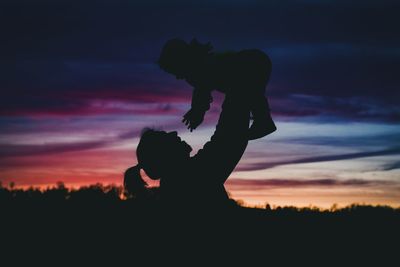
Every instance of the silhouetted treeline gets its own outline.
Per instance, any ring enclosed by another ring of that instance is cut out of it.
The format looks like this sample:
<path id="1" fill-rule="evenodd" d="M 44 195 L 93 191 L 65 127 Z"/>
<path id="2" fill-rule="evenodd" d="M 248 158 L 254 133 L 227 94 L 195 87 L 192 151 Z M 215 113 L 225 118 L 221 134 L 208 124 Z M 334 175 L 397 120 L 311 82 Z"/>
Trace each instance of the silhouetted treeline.
<path id="1" fill-rule="evenodd" d="M 211 257 L 232 257 L 232 255 L 219 253 L 239 253 L 249 252 L 268 263 L 271 257 L 277 257 L 277 253 L 287 253 L 308 259 L 313 254 L 329 256 L 333 254 L 331 261 L 345 256 L 356 258 L 362 262 L 366 255 L 377 255 L 376 252 L 385 253 L 385 258 L 379 258 L 380 263 L 386 262 L 395 246 L 390 245 L 399 241 L 400 233 L 400 209 L 386 206 L 352 205 L 338 209 L 322 210 L 315 208 L 277 207 L 272 209 L 268 206 L 261 208 L 244 207 L 233 201 L 224 208 L 214 209 L 209 207 L 203 208 L 186 203 L 179 206 L 170 207 L 161 202 L 157 188 L 151 189 L 147 194 L 139 196 L 126 196 L 122 187 L 97 184 L 76 189 L 70 189 L 59 183 L 54 187 L 42 190 L 36 188 L 22 189 L 0 186 L 0 219 L 1 239 L 9 249 L 42 251 L 44 241 L 46 249 L 59 254 L 61 247 L 68 245 L 68 249 L 78 249 L 83 250 L 116 247 L 137 256 L 142 254 L 137 251 L 132 251 L 131 247 L 137 245 L 146 250 L 150 248 L 162 248 L 163 253 L 170 250 L 176 253 L 199 253 Z M 294 258 L 283 256 L 282 261 Z M 127 246 L 119 247 L 126 242 Z M 193 246 L 201 247 L 194 250 Z"/>
<path id="2" fill-rule="evenodd" d="M 58 182 L 56 186 L 43 189 L 31 187 L 25 189 L 15 188 L 13 184 L 7 187 L 0 184 L 0 205 L 4 209 L 31 207 L 49 207 L 62 208 L 66 205 L 71 205 L 77 208 L 87 205 L 102 208 L 121 205 L 135 207 L 154 207 L 161 203 L 160 194 L 157 187 L 150 188 L 146 195 L 141 194 L 141 196 L 129 195 L 124 191 L 122 186 L 97 184 L 83 186 L 78 189 L 68 188 L 62 182 Z M 338 208 L 336 204 L 329 209 L 321 209 L 317 207 L 301 207 L 287 206 L 283 207 L 277 206 L 272 207 L 267 203 L 264 208 L 259 205 L 256 207 L 245 207 L 244 201 L 236 201 L 232 199 L 230 207 L 234 209 L 257 211 L 257 213 L 269 214 L 273 214 L 277 216 L 307 216 L 335 214 L 350 215 L 393 216 L 400 216 L 400 208 L 395 208 L 383 205 L 377 206 L 353 204 L 346 207 Z M 190 206 L 190 202 L 186 206 Z"/>
<path id="3" fill-rule="evenodd" d="M 108 208 L 114 206 L 128 206 L 137 208 L 154 207 L 161 203 L 160 194 L 157 187 L 148 189 L 148 194 L 139 196 L 129 195 L 124 191 L 122 186 L 95 184 L 81 187 L 78 189 L 68 188 L 60 181 L 56 186 L 43 189 L 32 187 L 26 189 L 16 188 L 13 185 L 6 187 L 0 184 L 0 206 L 4 209 L 9 209 L 29 207 L 47 207 L 62 208 L 68 205 L 74 206 L 77 208 L 89 205 L 89 206 L 101 208 Z M 259 205 L 256 207 L 245 207 L 242 201 L 236 201 L 232 199 L 230 209 L 250 210 L 255 213 L 259 213 L 280 216 L 288 216 L 341 215 L 352 216 L 350 215 L 365 216 L 400 216 L 400 208 L 395 208 L 383 205 L 376 206 L 368 205 L 353 204 L 346 207 L 338 208 L 336 204 L 329 209 L 321 209 L 317 207 L 304 207 L 300 208 L 292 206 L 287 206 L 283 207 L 277 206 L 272 207 L 267 203 L 264 208 Z M 190 202 L 185 205 L 181 207 L 190 207 Z"/>

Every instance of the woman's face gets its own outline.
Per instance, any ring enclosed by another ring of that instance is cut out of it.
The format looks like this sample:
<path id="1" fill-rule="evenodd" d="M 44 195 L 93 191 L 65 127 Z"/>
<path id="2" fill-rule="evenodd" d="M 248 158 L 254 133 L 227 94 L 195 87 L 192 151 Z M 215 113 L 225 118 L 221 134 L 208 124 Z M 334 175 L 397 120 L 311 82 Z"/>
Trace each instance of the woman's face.
<path id="1" fill-rule="evenodd" d="M 138 159 L 144 168 L 147 174 L 153 179 L 158 179 L 175 170 L 182 164 L 184 164 L 185 160 L 190 158 L 190 153 L 192 149 L 189 145 L 178 136 L 176 131 L 170 132 L 149 130 L 151 131 L 143 134 L 137 150 Z"/>
<path id="2" fill-rule="evenodd" d="M 178 136 L 176 131 L 171 131 L 173 132 L 164 132 L 165 136 L 165 141 L 163 141 L 168 143 L 167 145 L 169 148 L 171 154 L 175 155 L 180 158 L 183 157 L 189 157 L 192 150 L 191 146 L 189 145 Z"/>
<path id="3" fill-rule="evenodd" d="M 165 71 L 173 75 L 179 80 L 185 79 L 186 80 L 190 79 L 193 75 L 193 68 L 192 63 L 186 61 L 186 59 L 181 59 L 177 58 L 174 62 L 167 65 L 163 67 L 164 71 Z"/>

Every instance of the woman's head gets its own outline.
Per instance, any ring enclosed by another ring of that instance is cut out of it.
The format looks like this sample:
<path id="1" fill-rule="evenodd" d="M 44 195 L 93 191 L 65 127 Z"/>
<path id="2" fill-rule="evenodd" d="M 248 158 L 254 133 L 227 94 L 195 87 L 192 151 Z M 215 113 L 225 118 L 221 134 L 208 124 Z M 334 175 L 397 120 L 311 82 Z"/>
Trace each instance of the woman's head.
<path id="1" fill-rule="evenodd" d="M 192 66 L 196 65 L 199 59 L 200 59 L 211 53 L 212 47 L 210 43 L 204 44 L 199 43 L 195 38 L 189 44 L 184 41 L 180 39 L 171 39 L 165 43 L 158 61 L 159 66 L 165 71 L 174 75 L 179 79 L 186 78 L 191 75 L 190 71 L 193 69 Z"/>
<path id="2" fill-rule="evenodd" d="M 171 132 L 159 131 L 151 129 L 145 129 L 142 134 L 136 150 L 138 165 L 127 170 L 125 174 L 124 183 L 127 190 L 135 193 L 140 187 L 143 188 L 147 185 L 140 176 L 140 169 L 143 169 L 150 178 L 156 180 L 173 174 L 180 166 L 184 161 L 190 157 L 191 147 L 177 135 L 177 132 Z"/>
<path id="3" fill-rule="evenodd" d="M 170 170 L 175 168 L 177 164 L 181 163 L 185 159 L 189 158 L 192 148 L 178 136 L 176 131 L 171 132 L 159 131 L 150 129 L 146 129 L 142 135 L 136 151 L 138 161 L 140 165 L 151 179 L 158 179 L 167 174 Z"/>

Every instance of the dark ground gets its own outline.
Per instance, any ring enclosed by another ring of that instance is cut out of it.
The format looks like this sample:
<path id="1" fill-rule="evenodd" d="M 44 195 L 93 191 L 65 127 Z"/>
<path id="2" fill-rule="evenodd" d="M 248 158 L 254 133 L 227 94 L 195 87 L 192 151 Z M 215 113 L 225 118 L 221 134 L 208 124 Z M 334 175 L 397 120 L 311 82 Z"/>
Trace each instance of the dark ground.
<path id="1" fill-rule="evenodd" d="M 147 263 L 159 261 L 166 263 L 183 263 L 189 266 L 200 264 L 214 266 L 218 263 L 224 266 L 230 263 L 253 266 L 256 262 L 265 265 L 274 262 L 279 266 L 315 263 L 322 265 L 334 263 L 346 266 L 352 262 L 357 266 L 368 264 L 379 266 L 398 266 L 400 227 L 400 210 L 384 206 L 379 207 L 354 205 L 342 209 L 327 211 L 289 207 L 271 209 L 249 208 L 242 207 L 233 202 L 225 208 L 204 207 L 187 205 L 168 207 L 155 198 L 121 200 L 119 196 L 121 192 L 119 188 L 99 185 L 72 191 L 60 184 L 58 187 L 43 192 L 34 189 L 26 190 L 8 189 L 0 186 L 1 232 L 1 239 L 3 255 L 13 255 L 14 261 L 44 259 L 54 255 L 59 259 L 67 260 L 78 255 L 84 255 L 93 264 L 98 261 L 102 263 L 111 260 L 114 266 L 119 261 L 133 265 L 143 260 Z"/>

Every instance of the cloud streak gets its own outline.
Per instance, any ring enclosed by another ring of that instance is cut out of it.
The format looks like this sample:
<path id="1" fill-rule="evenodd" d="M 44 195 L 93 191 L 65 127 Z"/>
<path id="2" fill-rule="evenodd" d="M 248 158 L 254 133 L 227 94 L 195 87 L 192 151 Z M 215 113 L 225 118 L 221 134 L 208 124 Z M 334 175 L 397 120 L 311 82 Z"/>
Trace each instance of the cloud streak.
<path id="1" fill-rule="evenodd" d="M 266 169 L 284 165 L 294 164 L 315 163 L 332 161 L 343 160 L 348 160 L 362 158 L 378 156 L 395 155 L 400 154 L 400 148 L 392 148 L 374 151 L 360 152 L 355 153 L 339 154 L 323 156 L 308 157 L 290 160 L 286 160 L 274 162 L 249 163 L 243 166 L 240 166 L 235 170 L 240 171 L 250 171 Z"/>
<path id="2" fill-rule="evenodd" d="M 375 98 L 371 96 L 345 96 L 341 97 L 325 95 L 319 95 L 321 92 L 314 91 L 315 95 L 297 94 L 288 94 L 273 96 L 271 99 L 271 104 L 274 115 L 285 117 L 314 117 L 314 120 L 320 120 L 325 121 L 330 120 L 343 121 L 347 120 L 358 121 L 375 121 L 396 122 L 400 122 L 400 109 L 396 103 L 391 103 L 381 98 Z M 387 96 L 389 98 L 395 96 Z"/>
<path id="3" fill-rule="evenodd" d="M 399 169 L 400 169 L 400 161 L 396 161 L 398 162 L 395 162 L 384 165 L 382 169 L 386 171 L 394 170 Z"/>
<path id="4" fill-rule="evenodd" d="M 20 95 L 18 91 L 11 93 L 0 101 L 1 106 L 0 111 L 0 116 L 65 116 L 88 115 L 117 114 L 132 114 L 155 115 L 163 114 L 168 115 L 175 113 L 179 111 L 176 104 L 190 104 L 190 90 L 176 90 L 173 92 L 155 92 L 150 90 L 146 92 L 142 92 L 135 90 L 111 90 L 101 90 L 97 92 L 79 92 L 69 91 L 64 95 L 53 95 L 54 92 L 46 94 L 46 93 L 35 96 L 24 95 Z"/>
<path id="5" fill-rule="evenodd" d="M 255 190 L 262 189 L 266 187 L 277 188 L 283 188 L 306 187 L 341 187 L 339 186 L 348 187 L 359 187 L 380 186 L 378 185 L 384 186 L 391 185 L 396 183 L 392 181 L 374 180 L 350 179 L 346 180 L 330 179 L 301 179 L 303 180 L 295 179 L 244 179 L 234 178 L 228 180 L 227 183 L 228 186 L 240 187 L 242 188 L 246 187 L 250 187 Z"/>
<path id="6" fill-rule="evenodd" d="M 9 157 L 31 156 L 34 155 L 40 156 L 41 155 L 55 154 L 76 151 L 80 151 L 102 147 L 110 142 L 104 141 L 91 141 L 89 142 L 74 143 L 64 144 L 54 144 L 32 145 L 8 145 L 4 144 L 0 145 L 0 158 Z"/>
<path id="7" fill-rule="evenodd" d="M 84 151 L 87 150 L 101 148 L 113 145 L 126 140 L 132 140 L 133 143 L 134 138 L 139 138 L 144 127 L 142 128 L 138 128 L 118 133 L 113 136 L 105 138 L 98 138 L 98 140 L 85 141 L 67 142 L 58 142 L 38 144 L 0 144 L 0 158 L 18 157 L 31 156 L 36 156 L 56 154 L 70 152 Z M 174 122 L 163 126 L 173 129 L 181 129 L 185 127 L 178 119 L 178 122 Z M 150 127 L 153 125 L 149 125 L 146 127 Z"/>

